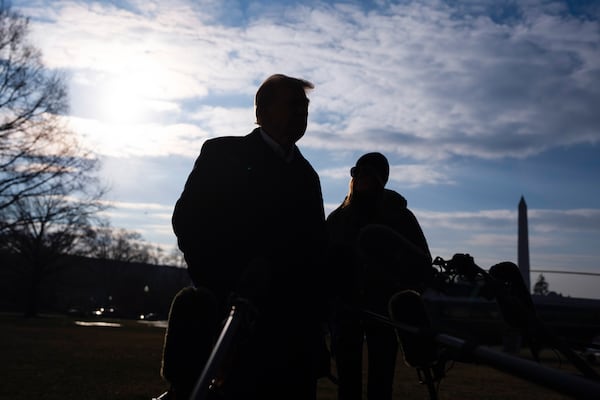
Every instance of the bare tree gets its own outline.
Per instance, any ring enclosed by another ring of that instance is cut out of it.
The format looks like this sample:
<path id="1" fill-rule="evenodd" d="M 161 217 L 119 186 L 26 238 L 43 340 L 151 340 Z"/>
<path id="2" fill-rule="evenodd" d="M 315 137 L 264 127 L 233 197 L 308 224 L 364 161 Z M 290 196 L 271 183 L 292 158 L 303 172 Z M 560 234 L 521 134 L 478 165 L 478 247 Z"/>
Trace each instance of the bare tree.
<path id="1" fill-rule="evenodd" d="M 60 115 L 68 109 L 68 100 L 66 87 L 60 75 L 45 68 L 39 50 L 28 43 L 28 19 L 13 11 L 2 2 L 0 6 L 0 212 L 23 198 L 52 194 L 61 177 L 71 172 L 72 157 L 78 156 L 79 147 L 73 147 L 73 135 L 60 123 Z M 1 218 L 0 223 L 0 231 L 6 228 L 11 222 Z"/>
<path id="2" fill-rule="evenodd" d="M 187 265 L 185 261 L 184 256 L 177 246 L 174 246 L 171 251 L 164 256 L 162 260 L 162 264 L 170 266 L 178 267 L 183 268 Z"/>
<path id="3" fill-rule="evenodd" d="M 98 226 L 91 231 L 82 247 L 78 251 L 78 253 L 90 257 L 108 260 L 145 263 L 149 261 L 150 257 L 145 243 L 140 233 L 126 230 L 121 228 L 115 229 L 107 223 Z"/>
<path id="4" fill-rule="evenodd" d="M 94 258 L 128 262 L 134 262 L 158 264 L 160 261 L 162 250 L 160 247 L 156 248 L 146 242 L 140 233 L 120 228 L 113 228 L 105 221 L 89 231 L 76 252 L 78 254 Z"/>
<path id="5" fill-rule="evenodd" d="M 542 295 L 544 296 L 549 294 L 549 284 L 546 280 L 543 274 L 540 274 L 535 284 L 533 289 L 533 293 L 538 295 Z"/>
<path id="6" fill-rule="evenodd" d="M 25 314 L 32 316 L 37 313 L 37 300 L 40 286 L 44 278 L 52 269 L 57 258 L 72 251 L 80 239 L 91 229 L 92 221 L 104 206 L 100 201 L 105 191 L 99 183 L 96 173 L 99 163 L 92 153 L 82 148 L 78 142 L 75 133 L 66 127 L 61 116 L 67 109 L 68 101 L 65 85 L 61 77 L 44 67 L 40 52 L 28 43 L 28 19 L 12 11 L 2 2 L 0 6 L 0 247 L 17 254 L 27 261 L 29 276 L 28 300 Z"/>

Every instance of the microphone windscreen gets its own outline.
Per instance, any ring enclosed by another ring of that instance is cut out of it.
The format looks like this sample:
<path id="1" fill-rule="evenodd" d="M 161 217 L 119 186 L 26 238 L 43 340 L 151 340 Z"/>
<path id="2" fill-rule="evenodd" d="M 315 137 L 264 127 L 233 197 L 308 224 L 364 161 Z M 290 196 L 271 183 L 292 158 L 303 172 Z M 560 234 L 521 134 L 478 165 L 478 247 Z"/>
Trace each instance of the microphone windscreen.
<path id="1" fill-rule="evenodd" d="M 525 284 L 520 271 L 517 265 L 511 262 L 502 262 L 491 267 L 489 271 L 489 275 L 498 282 L 503 284 L 503 290 L 497 293 L 497 301 L 503 316 L 506 322 L 513 327 L 522 328 L 528 325 L 531 321 L 532 316 L 535 314 L 535 308 L 529 291 Z"/>
<path id="2" fill-rule="evenodd" d="M 360 258 L 370 268 L 366 272 L 367 276 L 372 275 L 380 280 L 392 285 L 399 289 L 421 289 L 431 283 L 433 270 L 430 256 L 421 249 L 393 229 L 385 225 L 371 224 L 362 228 L 357 239 L 357 246 Z"/>
<path id="3" fill-rule="evenodd" d="M 431 367 L 438 360 L 438 349 L 431 336 L 423 331 L 431 329 L 431 324 L 423 301 L 419 293 L 411 290 L 406 290 L 395 294 L 390 300 L 388 304 L 390 316 L 393 321 L 416 328 L 419 328 L 419 332 L 410 332 L 397 328 L 396 330 L 400 341 L 405 363 L 414 368 L 424 368 Z"/>
<path id="4" fill-rule="evenodd" d="M 161 373 L 163 377 L 181 393 L 190 393 L 211 353 L 217 333 L 218 320 L 217 301 L 213 293 L 208 289 L 201 287 L 185 287 L 173 299 L 170 310 L 167 331 L 166 329 L 162 358 Z"/>
<path id="5" fill-rule="evenodd" d="M 518 266 L 511 262 L 502 262 L 490 267 L 489 273 L 493 278 L 510 285 L 510 289 L 513 294 L 517 296 L 528 306 L 533 306 L 533 303 L 528 288 L 527 288 L 520 270 Z"/>

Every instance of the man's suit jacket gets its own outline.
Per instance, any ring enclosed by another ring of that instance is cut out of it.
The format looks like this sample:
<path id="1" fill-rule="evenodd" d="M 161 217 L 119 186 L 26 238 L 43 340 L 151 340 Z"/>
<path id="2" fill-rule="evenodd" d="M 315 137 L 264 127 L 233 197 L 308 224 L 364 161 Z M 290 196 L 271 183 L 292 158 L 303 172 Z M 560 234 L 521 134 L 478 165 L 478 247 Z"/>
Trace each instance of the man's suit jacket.
<path id="1" fill-rule="evenodd" d="M 199 286 L 205 286 L 215 291 L 218 296 L 226 296 L 230 290 L 259 290 L 268 303 L 284 295 L 290 305 L 305 308 L 301 298 L 311 297 L 318 285 L 323 252 L 326 245 L 326 232 L 322 196 L 318 175 L 296 147 L 293 161 L 286 163 L 266 144 L 258 128 L 244 137 L 222 137 L 206 141 L 176 205 L 172 220 L 179 247 L 184 253 L 193 282 Z M 263 288 L 258 273 L 239 283 L 249 264 L 256 264 L 258 260 L 269 265 L 269 283 Z"/>

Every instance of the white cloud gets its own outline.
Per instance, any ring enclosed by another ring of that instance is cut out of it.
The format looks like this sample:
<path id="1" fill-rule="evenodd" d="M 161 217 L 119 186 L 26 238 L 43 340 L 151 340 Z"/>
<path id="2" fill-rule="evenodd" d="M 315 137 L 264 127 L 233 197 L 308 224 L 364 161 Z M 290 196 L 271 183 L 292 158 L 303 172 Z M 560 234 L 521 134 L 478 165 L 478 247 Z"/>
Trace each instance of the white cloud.
<path id="1" fill-rule="evenodd" d="M 204 140 L 209 137 L 209 133 L 196 125 L 186 124 L 175 124 L 166 126 L 157 124 L 150 124 L 107 123 L 96 120 L 72 117 L 70 121 L 70 126 L 81 135 L 82 143 L 96 152 L 103 155 L 119 157 L 128 156 L 146 156 L 146 157 L 172 154 L 185 155 L 191 157 L 197 156 L 199 145 Z"/>
<path id="2" fill-rule="evenodd" d="M 102 213 L 104 217 L 110 218 L 112 225 L 118 227 L 136 227 L 132 229 L 141 234 L 146 241 L 156 244 L 169 249 L 175 244 L 176 239 L 171 226 L 171 221 L 173 205 L 168 205 L 153 203 L 147 203 L 125 202 L 109 202 L 112 207 Z"/>
<path id="3" fill-rule="evenodd" d="M 538 232 L 548 233 L 552 232 L 557 233 L 571 232 L 594 233 L 600 233 L 600 209 L 582 209 L 560 210 L 534 210 L 528 212 L 530 223 Z"/>
<path id="4" fill-rule="evenodd" d="M 470 232 L 475 232 L 483 230 L 489 231 L 490 227 L 494 227 L 497 229 L 504 229 L 507 227 L 514 227 L 516 230 L 517 218 L 517 212 L 509 210 L 491 210 L 471 211 L 441 212 L 415 209 L 414 211 L 422 225 L 433 230 L 444 230 Z"/>
<path id="5" fill-rule="evenodd" d="M 253 107 L 243 108 L 203 106 L 189 115 L 190 119 L 203 127 L 206 131 L 211 133 L 216 136 L 240 136 L 249 133 L 254 127 L 253 125 L 255 121 L 254 111 Z"/>
<path id="6" fill-rule="evenodd" d="M 446 172 L 442 170 L 438 167 L 433 165 L 408 164 L 402 165 L 391 165 L 390 168 L 389 182 L 399 184 L 405 187 L 414 187 L 424 185 L 445 184 L 449 184 L 453 183 Z M 349 171 L 352 166 L 341 166 L 343 167 L 329 168 L 317 171 L 321 177 L 326 177 L 340 180 L 345 179 L 349 180 Z"/>
<path id="7" fill-rule="evenodd" d="M 432 227 L 441 227 L 467 231 L 489 230 L 490 226 L 502 229 L 508 227 L 516 232 L 518 220 L 518 212 L 510 210 L 487 210 L 463 212 L 439 212 L 424 210 L 415 210 L 422 225 Z M 528 224 L 530 232 L 537 232 L 542 234 L 552 232 L 556 233 L 573 232 L 591 232 L 600 233 L 600 209 L 543 210 L 539 209 L 528 209 Z"/>
<path id="8" fill-rule="evenodd" d="M 123 210 L 134 210 L 151 211 L 155 213 L 158 212 L 168 213 L 172 212 L 172 206 L 168 206 L 163 204 L 153 203 L 134 202 L 114 201 L 107 201 L 106 204 L 112 207 L 117 208 Z"/>
<path id="9" fill-rule="evenodd" d="M 454 154 L 488 157 L 523 156 L 565 144 L 598 142 L 600 121 L 593 105 L 600 101 L 599 73 L 600 55 L 596 48 L 600 38 L 597 22 L 557 14 L 547 7 L 522 7 L 520 20 L 515 18 L 508 24 L 499 23 L 464 6 L 472 14 L 461 19 L 447 3 L 408 2 L 366 12 L 356 5 L 296 5 L 257 17 L 249 15 L 245 26 L 216 25 L 214 16 L 222 11 L 211 1 L 201 14 L 191 2 L 137 4 L 138 13 L 99 3 L 86 5 L 73 1 L 61 1 L 32 25 L 50 66 L 93 72 L 96 76 L 128 80 L 147 99 L 157 101 L 204 98 L 212 93 L 252 96 L 257 84 L 271 72 L 285 72 L 314 80 L 317 84 L 311 107 L 320 138 L 305 139 L 304 145 L 351 150 L 377 139 L 381 146 L 412 159 L 438 159 Z"/>

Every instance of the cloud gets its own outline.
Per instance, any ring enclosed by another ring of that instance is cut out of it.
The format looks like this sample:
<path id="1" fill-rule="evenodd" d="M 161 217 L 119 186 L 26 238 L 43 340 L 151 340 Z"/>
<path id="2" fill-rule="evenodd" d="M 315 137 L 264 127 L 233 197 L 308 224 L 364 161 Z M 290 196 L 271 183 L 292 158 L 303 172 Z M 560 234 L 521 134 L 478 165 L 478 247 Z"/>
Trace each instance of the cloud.
<path id="1" fill-rule="evenodd" d="M 405 164 L 401 165 L 390 165 L 390 171 L 389 182 L 399 184 L 406 188 L 417 187 L 417 186 L 426 185 L 453 184 L 453 182 L 448 173 L 440 169 L 436 166 L 431 165 L 413 164 Z M 349 179 L 349 171 L 352 166 L 342 166 L 344 167 L 329 168 L 318 171 L 320 178 Z"/>
<path id="2" fill-rule="evenodd" d="M 176 238 L 174 234 L 170 223 L 173 209 L 173 204 L 166 205 L 154 203 L 148 203 L 126 202 L 121 201 L 119 202 L 110 202 L 111 208 L 101 213 L 105 217 L 109 218 L 113 226 L 120 227 L 135 227 L 134 230 L 142 235 L 144 239 L 150 243 L 157 244 L 167 249 L 171 249 L 176 244 Z"/>
<path id="3" fill-rule="evenodd" d="M 106 204 L 112 207 L 115 207 L 124 210 L 140 210 L 147 211 L 168 213 L 172 212 L 172 206 L 166 206 L 162 204 L 156 203 L 129 202 L 118 201 L 107 201 Z"/>
<path id="4" fill-rule="evenodd" d="M 600 234 L 600 209 L 572 209 L 570 210 L 532 210 L 528 212 L 530 223 L 537 231 L 545 233 L 561 233 L 570 232 L 593 233 Z"/>
<path id="5" fill-rule="evenodd" d="M 253 107 L 246 108 L 202 106 L 196 111 L 190 114 L 189 118 L 197 124 L 201 125 L 207 131 L 216 136 L 240 136 L 248 133 L 252 130 L 255 119 L 254 111 Z"/>
<path id="6" fill-rule="evenodd" d="M 172 154 L 183 155 L 190 157 L 197 156 L 200 143 L 210 136 L 209 132 L 194 124 L 183 124 L 161 125 L 149 123 L 145 124 L 111 123 L 90 119 L 71 117 L 68 124 L 80 134 L 84 145 L 98 153 L 104 156 L 121 157 L 126 156 L 130 157 L 141 156 L 147 157 L 158 156 L 164 156 Z"/>
<path id="7" fill-rule="evenodd" d="M 414 211 L 419 219 L 421 225 L 434 229 L 448 229 L 460 231 L 471 232 L 482 230 L 488 230 L 490 226 L 494 226 L 499 229 L 504 229 L 508 227 L 514 227 L 516 230 L 517 218 L 517 212 L 509 210 L 486 210 L 466 212 L 467 211 L 449 212 L 442 212 L 417 209 Z"/>
<path id="8" fill-rule="evenodd" d="M 503 260 L 516 261 L 516 250 L 518 230 L 518 212 L 510 210 L 484 210 L 469 212 L 435 212 L 416 209 L 414 211 L 432 247 L 432 253 L 447 257 L 458 252 L 468 252 L 481 259 L 482 264 L 491 264 Z M 600 232 L 600 209 L 543 210 L 531 208 L 528 212 L 529 241 L 532 264 L 539 268 L 548 267 L 579 270 L 597 268 L 597 260 L 600 254 L 595 243 Z"/>
<path id="9" fill-rule="evenodd" d="M 416 210 L 422 225 L 431 227 L 457 229 L 455 230 L 469 231 L 488 230 L 492 225 L 498 229 L 512 228 L 516 233 L 518 221 L 518 212 L 510 210 L 486 210 L 466 212 L 440 212 L 424 210 Z M 600 209 L 574 209 L 564 210 L 528 209 L 528 226 L 530 231 L 541 233 L 588 232 L 600 233 Z"/>
<path id="10" fill-rule="evenodd" d="M 300 3 L 261 14 L 266 6 L 257 1 L 230 18 L 229 23 L 219 23 L 217 16 L 224 16 L 216 1 L 195 6 L 191 1 L 135 3 L 129 10 L 106 3 L 85 4 L 74 1 L 63 1 L 44 8 L 44 14 L 34 15 L 34 30 L 50 66 L 72 70 L 76 78 L 81 72 L 102 78 L 130 80 L 143 96 L 154 101 L 200 101 L 212 95 L 252 97 L 258 83 L 270 72 L 282 71 L 314 80 L 318 87 L 312 95 L 311 115 L 316 132 L 302 144 L 341 150 L 360 148 L 377 138 L 378 145 L 405 157 L 419 160 L 442 159 L 455 155 L 486 158 L 523 157 L 561 145 L 598 142 L 600 119 L 594 105 L 600 103 L 600 32 L 597 21 L 557 12 L 553 5 L 517 3 L 509 11 L 440 2 L 404 2 L 366 10 L 357 4 Z M 211 105 L 221 119 L 235 118 L 237 110 Z M 506 12 L 504 19 L 492 14 Z M 40 9 L 24 8 L 33 13 Z"/>

